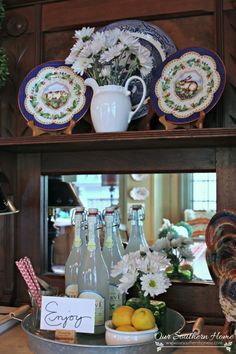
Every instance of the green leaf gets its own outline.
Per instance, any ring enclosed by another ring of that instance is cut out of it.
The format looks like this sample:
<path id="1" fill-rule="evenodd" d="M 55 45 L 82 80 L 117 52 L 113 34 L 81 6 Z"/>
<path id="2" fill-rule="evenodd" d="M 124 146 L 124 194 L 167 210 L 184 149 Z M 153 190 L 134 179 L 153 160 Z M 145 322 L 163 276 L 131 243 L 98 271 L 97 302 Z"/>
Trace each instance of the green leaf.
<path id="1" fill-rule="evenodd" d="M 5 53 L 3 48 L 0 48 L 0 87 L 2 87 L 4 86 L 7 79 L 9 75 L 8 66 L 8 59 Z"/>

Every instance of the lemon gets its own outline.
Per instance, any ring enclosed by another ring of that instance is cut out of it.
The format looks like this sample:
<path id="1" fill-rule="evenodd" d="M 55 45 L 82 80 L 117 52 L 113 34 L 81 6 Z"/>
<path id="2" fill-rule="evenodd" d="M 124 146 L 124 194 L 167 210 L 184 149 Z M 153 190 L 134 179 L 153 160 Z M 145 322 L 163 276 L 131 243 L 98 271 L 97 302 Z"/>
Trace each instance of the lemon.
<path id="1" fill-rule="evenodd" d="M 155 319 L 153 314 L 152 311 L 146 308 L 140 308 L 136 310 L 135 310 L 132 316 L 131 322 L 134 327 L 138 330 L 146 330 L 151 329 L 155 327 Z"/>
<path id="2" fill-rule="evenodd" d="M 115 327 L 117 327 L 127 325 L 131 325 L 131 319 L 134 312 L 134 310 L 132 307 L 128 306 L 118 306 L 114 311 L 112 315 L 112 322 Z"/>
<path id="3" fill-rule="evenodd" d="M 133 326 L 129 325 L 122 325 L 124 326 L 120 326 L 115 329 L 118 331 L 132 332 L 136 332 L 137 331 Z"/>

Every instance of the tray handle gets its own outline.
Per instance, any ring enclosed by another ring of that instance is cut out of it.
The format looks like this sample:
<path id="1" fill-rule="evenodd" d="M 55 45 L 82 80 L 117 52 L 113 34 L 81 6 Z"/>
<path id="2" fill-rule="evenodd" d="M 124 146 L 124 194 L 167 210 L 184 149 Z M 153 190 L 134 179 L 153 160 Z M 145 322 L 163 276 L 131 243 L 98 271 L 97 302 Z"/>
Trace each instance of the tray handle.
<path id="1" fill-rule="evenodd" d="M 187 324 L 193 324 L 192 329 L 193 330 L 189 333 L 187 333 L 185 332 L 179 335 L 180 339 L 181 337 L 183 338 L 187 336 L 189 334 L 196 333 L 198 335 L 202 333 L 202 331 L 204 323 L 204 318 L 202 317 L 200 317 L 195 320 L 190 321 L 186 321 Z"/>
<path id="2" fill-rule="evenodd" d="M 192 329 L 192 333 L 202 334 L 202 330 L 204 325 L 204 318 L 202 317 L 198 317 L 197 319 L 189 321 L 185 321 L 189 324 L 193 323 Z"/>
<path id="3" fill-rule="evenodd" d="M 202 331 L 204 324 L 204 318 L 202 317 L 200 317 L 196 319 L 193 324 L 192 331 L 192 332 L 196 332 L 197 334 L 201 334 L 202 332 Z"/>

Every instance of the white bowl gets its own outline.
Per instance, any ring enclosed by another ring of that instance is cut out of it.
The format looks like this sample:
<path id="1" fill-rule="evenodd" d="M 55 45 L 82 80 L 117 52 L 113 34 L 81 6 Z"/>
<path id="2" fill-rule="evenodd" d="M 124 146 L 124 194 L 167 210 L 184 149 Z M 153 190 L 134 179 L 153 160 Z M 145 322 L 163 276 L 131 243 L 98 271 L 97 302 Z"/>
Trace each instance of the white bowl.
<path id="1" fill-rule="evenodd" d="M 119 331 L 115 330 L 115 328 L 113 325 L 111 320 L 109 320 L 105 322 L 105 330 L 106 328 L 105 336 L 106 344 L 109 345 L 114 345 L 133 344 L 142 343 L 154 341 L 155 337 L 155 333 L 159 332 L 157 327 L 156 327 L 152 329 L 143 331 L 131 332 Z"/>

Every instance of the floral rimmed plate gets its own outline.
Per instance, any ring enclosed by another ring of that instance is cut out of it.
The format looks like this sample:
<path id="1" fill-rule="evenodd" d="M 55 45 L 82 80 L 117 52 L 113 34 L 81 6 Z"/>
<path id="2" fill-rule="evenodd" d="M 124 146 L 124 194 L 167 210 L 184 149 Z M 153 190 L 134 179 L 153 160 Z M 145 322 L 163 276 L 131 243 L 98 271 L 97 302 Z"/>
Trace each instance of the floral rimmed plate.
<path id="1" fill-rule="evenodd" d="M 91 90 L 87 88 L 84 82 L 84 78 L 74 73 L 69 66 L 64 63 L 64 61 L 51 61 L 40 65 L 33 69 L 24 79 L 19 91 L 18 98 L 18 103 L 22 114 L 27 121 L 33 121 L 34 125 L 44 130 L 58 130 L 63 129 L 69 126 L 71 120 L 78 121 L 88 110 L 91 98 Z"/>
<path id="2" fill-rule="evenodd" d="M 216 53 L 210 50 L 202 48 L 187 48 L 178 51 L 165 60 L 159 69 L 151 87 L 151 98 L 154 108 L 159 116 L 165 116 L 166 119 L 177 124 L 185 124 L 199 119 L 199 112 L 203 111 L 206 113 L 210 111 L 219 100 L 223 92 L 225 85 L 225 69 L 222 61 Z"/>
<path id="3" fill-rule="evenodd" d="M 139 38 L 139 43 L 150 51 L 151 55 L 153 59 L 153 68 L 150 74 L 144 78 L 147 88 L 147 99 L 150 95 L 151 83 L 154 76 L 157 70 L 164 60 L 172 54 L 176 52 L 176 48 L 174 43 L 170 37 L 160 28 L 148 22 L 137 20 L 124 20 L 120 21 L 114 22 L 100 29 L 102 31 L 112 30 L 117 28 L 121 30 L 129 31 L 137 37 Z M 138 82 L 132 85 L 131 86 L 131 102 L 134 107 L 138 104 L 142 96 L 142 85 Z M 148 104 L 143 104 L 139 110 L 134 116 L 132 120 L 145 116 L 148 112 Z"/>

